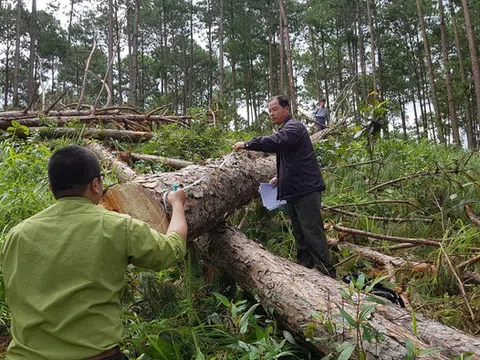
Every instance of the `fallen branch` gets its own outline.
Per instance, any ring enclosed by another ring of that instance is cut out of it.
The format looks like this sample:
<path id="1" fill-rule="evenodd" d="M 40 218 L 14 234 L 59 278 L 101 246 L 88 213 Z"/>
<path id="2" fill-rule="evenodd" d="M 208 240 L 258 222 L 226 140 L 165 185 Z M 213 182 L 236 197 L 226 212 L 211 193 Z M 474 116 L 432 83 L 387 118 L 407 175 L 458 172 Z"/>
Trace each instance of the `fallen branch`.
<path id="1" fill-rule="evenodd" d="M 478 227 L 480 227 L 480 218 L 478 217 L 474 214 L 472 209 L 469 204 L 465 204 L 465 211 L 468 217 L 472 223 Z"/>
<path id="2" fill-rule="evenodd" d="M 385 217 L 369 216 L 355 213 L 343 210 L 337 209 L 336 207 L 328 206 L 322 206 L 322 210 L 329 211 L 335 213 L 352 217 L 365 218 L 375 221 L 404 223 L 402 222 L 422 222 L 433 223 L 434 220 L 429 218 L 399 218 L 401 217 L 393 218 Z"/>
<path id="3" fill-rule="evenodd" d="M 338 231 L 349 234 L 356 235 L 377 239 L 395 242 L 405 243 L 439 247 L 443 240 L 439 239 L 433 239 L 411 238 L 407 238 L 391 236 L 373 233 L 355 229 L 339 226 L 335 224 L 332 224 L 333 228 Z"/>
<path id="4" fill-rule="evenodd" d="M 458 170 L 448 170 L 450 171 L 442 170 L 437 170 L 435 171 L 426 171 L 420 172 L 403 177 L 391 180 L 373 187 L 368 190 L 367 189 L 367 193 L 370 193 L 375 191 L 381 188 L 401 182 L 407 180 L 423 176 L 430 176 L 442 174 L 446 174 L 453 173 L 455 174 L 459 172 Z"/>
<path id="5" fill-rule="evenodd" d="M 377 264 L 383 266 L 392 266 L 397 269 L 404 270 L 411 270 L 414 272 L 422 272 L 431 274 L 435 273 L 436 269 L 435 265 L 424 262 L 409 261 L 398 257 L 394 257 L 375 251 L 370 248 L 361 246 L 347 242 L 343 242 L 340 246 L 345 248 L 367 259 L 372 261 Z"/>
<path id="6" fill-rule="evenodd" d="M 478 262 L 480 262 L 480 255 L 479 255 L 475 257 L 458 265 L 457 268 L 460 271 L 464 270 L 470 265 L 472 265 Z"/>
<path id="7" fill-rule="evenodd" d="M 337 208 L 342 207 L 359 206 L 363 206 L 377 204 L 402 204 L 409 205 L 415 207 L 417 207 L 409 201 L 407 200 L 374 200 L 372 201 L 363 202 L 357 203 L 351 203 L 335 204 L 334 207 Z"/>
<path id="8" fill-rule="evenodd" d="M 181 169 L 194 164 L 194 163 L 183 160 L 163 157 L 151 155 L 131 153 L 127 152 L 113 152 L 117 155 L 123 159 L 127 159 L 127 161 L 144 161 L 154 163 L 159 163 L 164 164 L 176 169 Z"/>
<path id="9" fill-rule="evenodd" d="M 61 95 L 48 107 L 44 113 L 45 115 L 49 115 L 48 114 L 55 106 L 65 95 L 67 92 L 67 90 L 64 90 Z"/>

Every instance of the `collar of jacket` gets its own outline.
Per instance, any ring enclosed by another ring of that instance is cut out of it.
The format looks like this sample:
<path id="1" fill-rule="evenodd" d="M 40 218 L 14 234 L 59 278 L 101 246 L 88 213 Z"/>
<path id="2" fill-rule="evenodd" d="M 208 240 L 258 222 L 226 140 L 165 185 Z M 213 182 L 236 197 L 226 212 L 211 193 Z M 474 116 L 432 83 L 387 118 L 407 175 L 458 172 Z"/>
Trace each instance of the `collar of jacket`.
<path id="1" fill-rule="evenodd" d="M 290 115 L 288 115 L 282 124 L 281 123 L 280 129 L 282 129 L 288 121 L 292 119 L 292 116 Z"/>

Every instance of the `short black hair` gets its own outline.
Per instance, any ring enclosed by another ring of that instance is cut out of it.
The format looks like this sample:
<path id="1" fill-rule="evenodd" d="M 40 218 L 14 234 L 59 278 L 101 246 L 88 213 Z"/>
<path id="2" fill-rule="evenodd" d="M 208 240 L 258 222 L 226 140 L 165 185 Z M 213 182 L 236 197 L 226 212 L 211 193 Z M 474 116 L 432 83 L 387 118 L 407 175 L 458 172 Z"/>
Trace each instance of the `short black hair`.
<path id="1" fill-rule="evenodd" d="M 288 97 L 282 95 L 279 95 L 272 97 L 269 102 L 270 103 L 276 100 L 278 100 L 279 105 L 283 107 L 281 108 L 289 107 L 290 109 L 290 105 Z"/>
<path id="2" fill-rule="evenodd" d="M 326 102 L 325 98 L 323 98 L 318 101 L 320 102 Z"/>
<path id="3" fill-rule="evenodd" d="M 72 145 L 57 150 L 50 158 L 48 164 L 48 175 L 52 191 L 56 199 L 67 196 L 81 196 L 85 191 L 88 185 L 92 180 L 101 175 L 101 168 L 98 159 L 92 151 L 84 147 Z"/>

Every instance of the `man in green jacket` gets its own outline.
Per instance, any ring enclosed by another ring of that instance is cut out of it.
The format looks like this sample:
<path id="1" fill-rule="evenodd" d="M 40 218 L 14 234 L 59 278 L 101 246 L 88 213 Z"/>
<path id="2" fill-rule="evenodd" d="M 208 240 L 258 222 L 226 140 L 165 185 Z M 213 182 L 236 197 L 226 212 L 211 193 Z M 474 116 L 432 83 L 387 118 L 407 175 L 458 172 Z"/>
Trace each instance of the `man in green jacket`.
<path id="1" fill-rule="evenodd" d="M 184 209 L 186 197 L 184 190 L 169 193 L 168 200 L 173 210 L 171 221 L 166 235 L 160 234 L 144 222 L 133 219 L 129 216 L 109 211 L 98 205 L 103 193 L 103 186 L 101 170 L 98 160 L 90 150 L 77 146 L 68 146 L 53 153 L 48 165 L 50 188 L 57 200 L 55 204 L 19 224 L 10 231 L 2 245 L 0 255 L 7 301 L 11 312 L 11 333 L 13 338 L 7 351 L 7 360 L 27 359 L 36 360 L 125 359 L 119 348 L 123 327 L 120 316 L 122 291 L 125 285 L 124 274 L 128 264 L 159 270 L 169 267 L 184 256 L 186 251 L 187 226 Z"/>

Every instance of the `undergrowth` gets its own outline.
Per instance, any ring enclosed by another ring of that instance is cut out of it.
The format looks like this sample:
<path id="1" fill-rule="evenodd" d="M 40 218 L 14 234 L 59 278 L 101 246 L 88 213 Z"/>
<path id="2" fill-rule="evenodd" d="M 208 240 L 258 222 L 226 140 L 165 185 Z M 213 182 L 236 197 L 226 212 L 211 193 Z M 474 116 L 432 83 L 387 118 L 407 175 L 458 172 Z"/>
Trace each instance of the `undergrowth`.
<path id="1" fill-rule="evenodd" d="M 381 234 L 415 238 L 444 238 L 444 248 L 453 263 L 457 264 L 474 256 L 471 248 L 480 248 L 479 231 L 465 215 L 464 206 L 468 202 L 476 213 L 480 212 L 479 156 L 460 149 L 441 147 L 427 141 L 401 141 L 394 138 L 380 139 L 376 142 L 372 160 L 365 140 L 353 138 L 353 131 L 336 134 L 316 145 L 315 149 L 327 186 L 323 196 L 324 204 L 330 206 L 346 205 L 342 209 L 362 215 L 353 217 L 323 211 L 328 237 L 351 236 L 336 233 L 328 223 L 332 223 Z M 217 278 L 212 282 L 206 281 L 205 268 L 198 259 L 187 258 L 181 266 L 158 272 L 130 269 L 126 275 L 127 284 L 123 300 L 123 319 L 126 326 L 122 347 L 131 359 L 296 359 L 317 359 L 318 355 L 280 328 L 272 316 L 247 294 L 226 279 Z M 20 140 L 14 136 L 0 139 L 0 241 L 14 225 L 52 204 L 54 200 L 49 191 L 46 170 L 48 158 L 55 149 L 71 143 L 81 143 L 79 139 L 42 142 L 34 137 Z M 431 275 L 401 271 L 396 274 L 397 285 L 409 296 L 414 310 L 444 323 L 474 334 L 480 331 L 479 319 L 471 319 L 457 283 L 439 249 L 424 246 L 398 251 L 390 250 L 392 243 L 355 237 L 355 242 L 410 260 L 425 260 L 440 266 L 438 272 Z M 159 127 L 152 141 L 142 144 L 108 143 L 117 150 L 135 152 L 181 159 L 201 163 L 208 158 L 226 156 L 236 141 L 249 139 L 254 133 L 222 131 L 212 126 L 198 124 L 189 129 L 173 125 Z M 237 226 L 242 222 L 242 230 L 250 238 L 263 243 L 270 251 L 295 261 L 295 243 L 288 218 L 282 210 L 267 212 L 257 199 L 230 217 L 229 222 Z M 373 263 L 354 256 L 338 268 L 340 276 L 353 270 L 378 275 Z M 0 336 L 8 336 L 9 314 L 4 299 L 3 287 L 0 287 Z M 468 300 L 474 312 L 480 313 L 480 288 L 465 283 Z M 432 223 L 418 221 L 402 223 L 371 220 L 365 216 L 430 218 Z M 431 172 L 431 174 L 405 180 L 369 193 L 373 186 L 418 172 Z M 136 170 L 145 173 L 171 170 L 162 165 L 140 163 L 135 164 Z M 342 249 L 333 255 L 334 262 L 342 262 L 352 254 Z M 409 203 L 361 205 L 376 200 L 401 200 Z M 107 184 L 112 184 L 117 180 L 107 172 Z M 465 270 L 479 272 L 478 264 Z"/>

